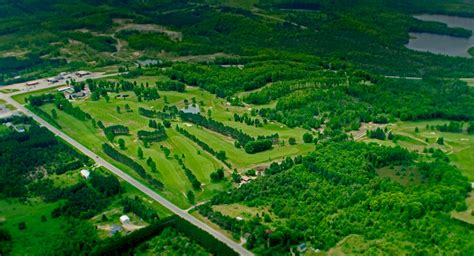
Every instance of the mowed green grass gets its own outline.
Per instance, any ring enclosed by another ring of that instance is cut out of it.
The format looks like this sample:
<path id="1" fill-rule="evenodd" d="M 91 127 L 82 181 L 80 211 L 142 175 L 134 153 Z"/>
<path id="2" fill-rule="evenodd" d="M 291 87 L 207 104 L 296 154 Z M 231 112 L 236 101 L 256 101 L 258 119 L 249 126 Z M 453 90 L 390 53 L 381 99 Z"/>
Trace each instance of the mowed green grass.
<path id="1" fill-rule="evenodd" d="M 126 150 L 118 150 L 132 158 L 139 163 L 153 176 L 165 184 L 165 191 L 161 192 L 167 198 L 182 208 L 186 208 L 190 206 L 185 196 L 186 192 L 193 189 L 191 185 L 177 161 L 172 157 L 166 158 L 164 154 L 160 149 L 161 144 L 171 149 L 172 155 L 177 154 L 180 156 L 185 154 L 185 160 L 186 166 L 191 169 L 201 182 L 205 184 L 201 192 L 196 192 L 196 196 L 197 200 L 205 200 L 209 198 L 213 195 L 213 191 L 222 189 L 225 184 L 211 184 L 209 176 L 211 172 L 215 171 L 220 165 L 217 161 L 207 154 L 203 152 L 198 156 L 197 149 L 193 142 L 176 134 L 175 130 L 169 129 L 167 131 L 169 137 L 166 141 L 152 144 L 149 148 L 145 148 L 141 142 L 136 139 L 136 132 L 140 129 L 150 130 L 147 125 L 148 123 L 147 119 L 139 115 L 135 112 L 131 119 L 126 118 L 132 113 L 119 114 L 110 106 L 104 106 L 104 108 L 98 108 L 94 110 L 101 113 L 97 113 L 92 110 L 87 111 L 97 120 L 101 120 L 107 125 L 118 124 L 127 125 L 131 131 L 131 136 L 121 136 L 117 138 L 124 138 L 126 145 Z M 100 130 L 93 127 L 91 122 L 83 122 L 58 110 L 58 117 L 57 121 L 62 127 L 64 132 L 77 140 L 77 141 L 111 162 L 145 184 L 146 182 L 132 170 L 126 166 L 113 160 L 102 152 L 102 144 L 108 142 Z M 157 164 L 158 172 L 152 173 L 150 169 L 146 164 L 146 158 L 151 157 Z M 144 154 L 144 159 L 139 159 L 137 156 L 138 147 L 142 147 Z M 45 111 L 49 112 L 55 107 L 51 104 L 42 107 Z"/>
<path id="2" fill-rule="evenodd" d="M 271 151 L 267 151 L 254 154 L 247 154 L 243 149 L 239 149 L 234 146 L 234 141 L 229 138 L 201 127 L 198 127 L 194 125 L 190 126 L 183 125 L 182 128 L 183 128 L 189 131 L 189 132 L 208 144 L 213 148 L 217 148 L 225 151 L 227 156 L 233 165 L 233 167 L 240 169 L 246 169 L 277 160 L 279 160 L 288 156 L 293 156 L 299 154 L 305 154 L 315 149 L 314 144 L 303 144 L 301 138 L 298 144 L 292 146 L 287 143 L 283 146 L 276 146 Z"/>
<path id="3" fill-rule="evenodd" d="M 60 85 L 48 88 L 47 88 L 40 90 L 30 92 L 19 94 L 12 96 L 13 99 L 18 102 L 22 104 L 26 103 L 26 101 L 25 99 L 29 97 L 29 96 L 45 94 L 46 93 L 52 93 L 57 92 L 57 89 L 61 87 L 63 87 L 66 85 Z"/>
<path id="4" fill-rule="evenodd" d="M 12 236 L 13 244 L 11 255 L 40 255 L 46 253 L 42 248 L 48 248 L 48 245 L 55 243 L 55 238 L 62 233 L 61 227 L 65 222 L 64 218 L 51 218 L 51 211 L 59 206 L 59 202 L 51 203 L 33 202 L 29 205 L 12 200 L 13 201 L 0 200 L 0 221 L 2 227 L 9 231 Z M 22 230 L 19 230 L 18 225 L 21 221 L 26 223 L 26 229 Z M 41 216 L 45 215 L 47 219 L 46 223 L 41 221 Z"/>
<path id="5" fill-rule="evenodd" d="M 96 101 L 86 99 L 73 102 L 97 121 L 102 121 L 107 126 L 120 124 L 127 126 L 130 130 L 130 136 L 119 136 L 125 141 L 126 149 L 120 151 L 138 162 L 153 176 L 165 184 L 165 190 L 160 193 L 180 207 L 187 209 L 190 205 L 185 195 L 192 187 L 175 157 L 183 158 L 186 166 L 191 169 L 203 186 L 203 191 L 195 191 L 197 201 L 207 200 L 218 191 L 224 190 L 231 186 L 230 182 L 212 183 L 210 179 L 210 173 L 223 166 L 215 157 L 204 151 L 192 141 L 175 131 L 175 124 L 185 128 L 215 149 L 226 151 L 228 159 L 233 168 L 238 168 L 239 171 L 261 165 L 290 156 L 307 153 L 314 149 L 314 144 L 303 144 L 302 137 L 306 130 L 299 128 L 292 129 L 277 123 L 269 123 L 260 128 L 233 121 L 234 114 L 250 113 L 251 106 L 240 107 L 228 105 L 226 101 L 199 88 L 187 87 L 185 93 L 160 91 L 160 100 L 138 102 L 137 98 L 133 92 L 126 92 L 130 97 L 115 99 L 115 93 L 109 93 L 111 101 L 107 102 L 103 99 Z M 244 152 L 244 150 L 235 148 L 233 139 L 196 126 L 188 127 L 179 120 L 174 120 L 172 128 L 167 129 L 168 139 L 159 143 L 154 143 L 145 148 L 142 142 L 137 139 L 136 133 L 140 130 L 152 130 L 148 125 L 149 119 L 138 114 L 138 107 L 160 110 L 166 105 L 175 105 L 180 109 L 185 107 L 185 100 L 193 103 L 193 99 L 200 106 L 202 114 L 206 116 L 209 109 L 212 118 L 243 131 L 251 136 L 279 134 L 281 139 L 285 141 L 285 146 L 277 146 L 272 150 L 251 155 Z M 83 122 L 58 110 L 58 117 L 57 121 L 62 127 L 64 132 L 102 157 L 112 162 L 117 166 L 142 182 L 146 183 L 134 171 L 123 165 L 114 161 L 102 152 L 102 144 L 108 142 L 100 129 L 94 128 L 91 121 Z M 138 79 L 129 80 L 153 86 L 157 80 L 166 80 L 166 77 L 142 77 Z M 145 161 L 150 156 L 157 164 L 157 172 L 152 173 Z M 159 146 L 168 147 L 171 151 L 171 155 L 167 158 Z M 50 113 L 55 106 L 48 104 L 41 107 L 45 112 Z M 290 137 L 296 138 L 298 144 L 293 146 L 287 145 Z M 137 152 L 140 146 L 144 152 L 144 159 L 138 159 Z M 16 100 L 24 102 L 25 95 L 19 95 Z M 125 110 L 126 105 L 130 106 L 131 112 Z M 41 91 L 33 94 L 40 94 L 48 91 Z M 121 109 L 119 114 L 117 107 Z"/>
<path id="6" fill-rule="evenodd" d="M 430 121 L 408 122 L 400 122 L 390 125 L 389 128 L 394 132 L 392 133 L 405 136 L 396 144 L 414 151 L 422 152 L 424 148 L 431 148 L 440 149 L 447 153 L 452 163 L 455 164 L 470 181 L 474 181 L 474 135 L 467 134 L 466 132 L 460 133 L 441 132 L 437 130 L 426 129 L 426 125 L 441 125 L 450 122 L 446 120 L 434 120 Z M 365 141 L 374 142 L 385 145 L 396 145 L 391 141 L 386 140 L 384 141 L 365 138 Z M 437 144 L 436 141 L 438 137 L 443 137 L 445 142 L 444 145 Z M 415 132 L 415 128 L 419 128 L 419 133 Z"/>

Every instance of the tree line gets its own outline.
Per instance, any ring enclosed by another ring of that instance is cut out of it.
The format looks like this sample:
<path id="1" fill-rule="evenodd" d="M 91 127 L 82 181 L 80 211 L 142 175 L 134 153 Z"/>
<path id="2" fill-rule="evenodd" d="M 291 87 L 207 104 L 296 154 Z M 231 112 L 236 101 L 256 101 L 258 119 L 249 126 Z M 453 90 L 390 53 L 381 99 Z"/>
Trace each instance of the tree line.
<path id="1" fill-rule="evenodd" d="M 176 131 L 188 138 L 194 142 L 204 150 L 208 152 L 224 163 L 225 165 L 230 166 L 230 164 L 226 161 L 227 159 L 225 151 L 221 150 L 217 151 L 212 148 L 206 143 L 200 140 L 194 135 L 190 133 L 186 130 L 176 125 Z"/>
<path id="2" fill-rule="evenodd" d="M 158 180 L 147 173 L 143 167 L 132 159 L 116 150 L 111 146 L 108 144 L 104 143 L 102 146 L 103 151 L 110 157 L 115 160 L 126 165 L 136 172 L 139 176 L 146 180 L 152 185 L 156 188 L 160 190 L 164 189 L 164 184 Z"/>

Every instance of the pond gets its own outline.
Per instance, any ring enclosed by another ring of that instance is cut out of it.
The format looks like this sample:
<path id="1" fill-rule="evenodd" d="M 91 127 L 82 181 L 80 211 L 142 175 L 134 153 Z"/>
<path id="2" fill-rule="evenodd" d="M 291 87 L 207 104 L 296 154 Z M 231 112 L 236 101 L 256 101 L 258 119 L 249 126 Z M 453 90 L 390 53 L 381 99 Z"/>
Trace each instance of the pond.
<path id="1" fill-rule="evenodd" d="M 450 56 L 471 57 L 468 52 L 469 48 L 474 47 L 474 36 L 467 38 L 463 38 L 444 35 L 440 35 L 428 33 L 410 33 L 410 38 L 409 42 L 406 46 L 407 48 L 419 51 L 426 51 L 438 54 L 442 54 Z M 425 14 L 421 15 L 414 15 L 415 18 L 426 21 L 435 21 L 444 23 L 451 27 L 461 27 L 469 30 L 474 31 L 474 19 L 453 16 L 439 15 L 432 15 Z"/>

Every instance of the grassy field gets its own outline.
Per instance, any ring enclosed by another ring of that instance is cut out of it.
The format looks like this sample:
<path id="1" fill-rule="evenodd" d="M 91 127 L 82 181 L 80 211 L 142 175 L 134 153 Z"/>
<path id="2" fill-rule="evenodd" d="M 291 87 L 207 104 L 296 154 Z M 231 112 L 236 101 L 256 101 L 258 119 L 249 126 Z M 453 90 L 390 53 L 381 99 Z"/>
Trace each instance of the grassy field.
<path id="1" fill-rule="evenodd" d="M 11 129 L 7 127 L 4 125 L 0 125 L 0 136 L 5 135 L 11 132 Z"/>
<path id="2" fill-rule="evenodd" d="M 0 92 L 3 93 L 7 94 L 19 91 L 18 89 L 0 89 Z"/>
<path id="3" fill-rule="evenodd" d="M 387 177 L 403 185 L 418 184 L 422 182 L 422 178 L 419 172 L 414 168 L 407 168 L 405 169 L 398 166 L 393 168 L 387 167 L 381 168 L 377 170 L 376 171 L 377 174 L 382 177 Z"/>
<path id="4" fill-rule="evenodd" d="M 64 87 L 64 85 L 60 85 L 58 86 L 47 88 L 40 90 L 23 93 L 12 96 L 13 99 L 18 102 L 23 104 L 26 103 L 25 99 L 33 95 L 39 95 L 52 92 L 55 92 L 58 88 L 63 87 Z"/>
<path id="5" fill-rule="evenodd" d="M 367 240 L 362 236 L 353 234 L 346 237 L 339 242 L 336 246 L 332 248 L 326 253 L 322 253 L 319 255 L 332 255 L 336 256 L 343 255 L 353 255 L 362 254 L 362 252 L 367 253 L 368 249 L 371 253 L 368 254 L 381 255 L 406 255 L 408 252 L 403 247 L 397 246 L 383 239 L 371 240 Z M 412 244 L 407 244 L 409 243 L 403 245 L 409 247 L 415 246 Z"/>
<path id="6" fill-rule="evenodd" d="M 150 130 L 146 127 L 148 123 L 144 118 L 135 113 L 129 116 L 138 119 L 143 118 L 141 123 L 136 120 L 130 119 L 124 113 L 118 121 L 112 122 L 117 116 L 108 114 L 108 110 L 104 109 L 96 120 L 103 120 L 104 124 L 108 125 L 115 124 L 125 124 L 131 129 L 133 136 L 120 136 L 126 141 L 126 149 L 122 151 L 138 162 L 147 169 L 146 160 L 150 156 L 157 164 L 158 173 L 150 173 L 165 184 L 166 189 L 162 194 L 181 207 L 186 208 L 190 206 L 184 195 L 187 191 L 192 190 L 192 187 L 184 173 L 175 159 L 171 157 L 167 158 L 164 153 L 160 150 L 160 144 L 171 149 L 172 153 L 180 156 L 184 154 L 186 166 L 191 169 L 197 177 L 204 185 L 202 192 L 196 193 L 197 200 L 205 200 L 212 196 L 214 190 L 220 190 L 230 185 L 225 183 L 212 184 L 208 175 L 220 166 L 216 159 L 205 153 L 197 154 L 197 149 L 193 142 L 179 135 L 172 129 L 167 130 L 169 137 L 166 141 L 159 143 L 154 143 L 146 149 L 142 143 L 137 141 L 135 137 L 137 130 L 142 129 Z M 101 144 L 108 142 L 99 129 L 95 129 L 91 123 L 82 122 L 69 115 L 59 111 L 57 122 L 63 127 L 63 131 L 101 156 L 107 159 L 136 178 L 145 182 L 136 174 L 127 167 L 119 163 L 114 161 L 102 152 Z M 140 145 L 144 153 L 144 159 L 139 159 L 136 154 Z M 52 105 L 47 105 L 42 108 L 48 112 L 55 107 Z"/>
<path id="7" fill-rule="evenodd" d="M 441 125 L 450 122 L 445 120 L 434 120 L 432 121 L 406 122 L 399 122 L 388 126 L 394 134 L 402 135 L 402 138 L 395 144 L 415 151 L 422 152 L 424 148 L 431 148 L 440 149 L 447 153 L 453 164 L 455 164 L 470 181 L 474 181 L 474 135 L 470 135 L 465 132 L 461 133 L 442 132 L 435 130 L 427 129 L 425 125 Z M 396 145 L 391 141 L 387 140 L 383 141 L 374 139 L 363 138 L 365 142 L 374 142 L 386 145 Z M 437 144 L 436 141 L 438 137 L 443 137 L 445 142 L 444 145 Z M 419 132 L 415 132 L 415 128 L 419 128 Z"/>
<path id="8" fill-rule="evenodd" d="M 0 200 L 0 224 L 12 234 L 13 246 L 12 255 L 37 255 L 54 242 L 55 237 L 62 233 L 61 227 L 65 222 L 63 217 L 56 218 L 54 219 L 50 217 L 52 210 L 58 207 L 59 202 L 53 203 L 34 202 L 27 204 L 15 201 L 10 201 Z M 21 222 L 26 222 L 26 229 L 20 230 L 17 225 Z M 41 216 L 45 215 L 48 220 L 45 222 L 41 221 Z"/>
<path id="9" fill-rule="evenodd" d="M 63 233 L 62 228 L 66 221 L 65 217 L 51 218 L 51 212 L 61 205 L 61 201 L 53 203 L 46 203 L 38 198 L 31 198 L 26 203 L 15 200 L 0 199 L 0 226 L 6 229 L 12 235 L 13 245 L 13 249 L 11 255 L 39 255 L 46 254 L 45 248 L 50 248 L 56 241 L 54 240 Z M 96 217 L 83 221 L 88 221 L 94 225 L 116 224 L 120 224 L 119 217 L 124 214 L 120 202 L 120 198 L 116 198 L 111 203 L 104 211 L 96 215 Z M 161 205 L 154 201 L 132 186 L 121 180 L 121 184 L 124 189 L 122 196 L 132 198 L 138 197 L 146 205 L 154 209 L 160 218 L 170 216 L 171 212 Z M 51 179 L 56 187 L 63 188 L 74 184 L 83 179 L 77 171 L 69 171 L 61 175 L 49 175 L 47 179 Z M 148 225 L 132 213 L 128 213 L 134 225 L 143 226 Z M 99 229 L 98 230 L 99 237 L 104 238 L 108 237 L 109 233 Z M 25 221 L 26 229 L 20 231 L 18 224 Z M 101 221 L 102 214 L 105 214 L 109 220 L 105 222 Z M 41 220 L 42 216 L 46 217 L 46 221 Z M 105 171 L 97 169 L 96 172 L 103 172 Z"/>
<path id="10" fill-rule="evenodd" d="M 299 154 L 304 154 L 314 150 L 314 144 L 303 144 L 300 138 L 299 144 L 291 146 L 286 143 L 285 146 L 278 146 L 268 152 L 262 152 L 254 154 L 246 154 L 243 149 L 239 149 L 235 148 L 233 140 L 221 135 L 203 128 L 192 125 L 191 127 L 183 126 L 188 131 L 207 143 L 214 148 L 219 148 L 225 151 L 227 156 L 234 167 L 238 168 L 239 170 L 243 170 L 268 163 L 277 160 L 281 159 L 287 156 L 293 156 Z"/>
<path id="11" fill-rule="evenodd" d="M 139 102 L 137 98 L 133 92 L 127 92 L 129 98 L 115 98 L 115 93 L 109 93 L 110 101 L 101 100 L 93 101 L 86 99 L 73 102 L 78 106 L 93 117 L 96 121 L 102 121 L 107 126 L 119 124 L 127 126 L 130 130 L 130 135 L 117 137 L 124 139 L 126 148 L 121 151 L 145 167 L 151 175 L 164 183 L 166 189 L 160 193 L 175 204 L 183 208 L 191 207 L 185 195 L 188 191 L 192 190 L 192 186 L 178 162 L 175 156 L 183 158 L 185 165 L 191 169 L 203 186 L 201 191 L 195 191 L 197 201 L 203 201 L 208 199 L 218 191 L 225 190 L 231 186 L 230 182 L 211 183 L 209 174 L 224 165 L 213 156 L 204 151 L 196 144 L 174 130 L 175 125 L 181 126 L 215 149 L 225 151 L 232 168 L 236 168 L 241 171 L 289 156 L 307 153 L 314 149 L 314 144 L 303 144 L 302 137 L 306 130 L 299 128 L 292 129 L 277 123 L 269 123 L 261 127 L 250 126 L 233 120 L 234 113 L 242 114 L 250 111 L 252 106 L 239 107 L 235 106 L 229 106 L 226 101 L 198 88 L 187 87 L 185 93 L 160 91 L 160 100 Z M 212 118 L 230 126 L 240 129 L 252 136 L 278 134 L 285 144 L 276 146 L 273 150 L 250 155 L 243 150 L 235 148 L 233 139 L 216 133 L 206 129 L 186 125 L 179 120 L 174 120 L 172 128 L 167 129 L 168 139 L 162 142 L 152 144 L 147 147 L 137 138 L 136 133 L 140 130 L 150 130 L 148 123 L 149 119 L 138 114 L 138 107 L 161 110 L 165 105 L 176 105 L 179 109 L 185 107 L 185 99 L 189 102 L 196 102 L 201 108 L 201 114 L 206 115 L 210 110 Z M 112 162 L 118 167 L 126 171 L 140 181 L 146 182 L 127 167 L 112 160 L 102 152 L 101 144 L 108 142 L 102 131 L 93 127 L 92 122 L 83 122 L 58 110 L 57 123 L 62 127 L 64 132 L 102 157 Z M 130 80 L 139 83 L 154 85 L 155 81 L 168 79 L 159 75 L 158 77 L 142 77 L 138 79 Z M 31 95 L 40 94 L 56 90 L 54 88 L 46 90 L 14 96 L 15 100 L 23 103 L 25 98 Z M 145 163 L 149 156 L 157 163 L 157 172 L 152 173 Z M 48 104 L 41 107 L 48 114 L 54 108 L 53 104 Z M 297 145 L 290 146 L 287 141 L 291 136 L 297 139 Z M 137 153 L 139 146 L 143 149 L 145 159 L 139 159 Z M 171 152 L 170 156 L 166 157 L 160 146 L 169 148 Z M 124 111 L 126 105 L 130 106 L 131 112 Z M 114 77 L 107 80 L 115 80 Z M 121 111 L 117 112 L 119 106 Z"/>

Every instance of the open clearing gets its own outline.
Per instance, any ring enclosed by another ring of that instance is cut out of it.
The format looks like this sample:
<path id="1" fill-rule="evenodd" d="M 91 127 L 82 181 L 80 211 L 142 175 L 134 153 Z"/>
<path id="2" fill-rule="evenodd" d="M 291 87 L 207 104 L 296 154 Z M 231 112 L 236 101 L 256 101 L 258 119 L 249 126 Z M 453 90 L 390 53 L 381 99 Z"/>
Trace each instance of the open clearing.
<path id="1" fill-rule="evenodd" d="M 396 144 L 389 140 L 384 140 L 370 139 L 364 136 L 363 141 L 370 142 L 374 142 L 380 144 L 392 146 L 397 145 L 407 148 L 414 151 L 423 152 L 424 148 L 432 148 L 439 149 L 447 153 L 452 163 L 455 164 L 470 181 L 474 181 L 474 165 L 472 164 L 474 153 L 474 135 L 467 134 L 465 131 L 461 133 L 443 132 L 426 128 L 426 125 L 433 126 L 446 124 L 450 122 L 446 120 L 434 120 L 430 121 L 408 122 L 398 122 L 394 124 L 388 125 L 394 134 L 403 136 L 398 140 Z M 437 144 L 436 140 L 440 137 L 444 138 L 445 143 L 442 145 Z M 415 132 L 415 128 L 419 128 L 419 132 Z M 466 126 L 465 124 L 464 131 Z"/>
<path id="2" fill-rule="evenodd" d="M 458 212 L 454 210 L 451 212 L 451 216 L 455 218 L 471 224 L 472 225 L 474 225 L 474 191 L 471 191 L 469 194 L 468 198 L 466 198 L 467 210 L 462 212 Z"/>
<path id="3" fill-rule="evenodd" d="M 14 242 L 13 245 L 12 255 L 34 255 L 47 253 L 43 250 L 51 245 L 55 241 L 55 237 L 62 234 L 61 227 L 65 222 L 64 217 L 55 218 L 51 218 L 51 211 L 59 206 L 59 202 L 53 203 L 33 202 L 26 204 L 15 201 L 10 201 L 0 200 L 0 224 L 11 233 Z M 18 225 L 21 222 L 25 222 L 26 226 L 25 230 L 19 230 Z M 45 215 L 48 220 L 45 222 L 41 221 L 41 216 Z"/>

